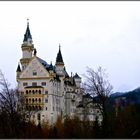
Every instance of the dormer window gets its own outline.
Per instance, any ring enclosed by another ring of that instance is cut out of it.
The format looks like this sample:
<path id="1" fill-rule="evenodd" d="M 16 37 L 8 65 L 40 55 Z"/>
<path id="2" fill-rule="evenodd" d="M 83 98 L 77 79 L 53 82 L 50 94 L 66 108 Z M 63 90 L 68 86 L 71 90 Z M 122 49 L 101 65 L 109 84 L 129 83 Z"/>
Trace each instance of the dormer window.
<path id="1" fill-rule="evenodd" d="M 37 72 L 35 71 L 33 71 L 33 76 L 36 76 L 37 74 Z"/>

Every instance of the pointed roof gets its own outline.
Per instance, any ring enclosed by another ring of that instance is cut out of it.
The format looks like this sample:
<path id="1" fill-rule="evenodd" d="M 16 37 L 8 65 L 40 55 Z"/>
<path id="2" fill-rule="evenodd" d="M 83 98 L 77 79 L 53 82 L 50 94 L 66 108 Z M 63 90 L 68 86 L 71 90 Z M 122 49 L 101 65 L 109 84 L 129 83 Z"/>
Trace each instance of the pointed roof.
<path id="1" fill-rule="evenodd" d="M 36 57 L 39 61 L 44 67 L 46 70 L 49 68 L 49 64 L 44 60 L 38 57 Z"/>
<path id="2" fill-rule="evenodd" d="M 21 72 L 21 69 L 19 63 L 16 71 L 17 72 Z"/>
<path id="3" fill-rule="evenodd" d="M 59 51 L 56 58 L 56 63 L 64 63 L 63 60 L 60 47 L 60 43 L 59 45 Z"/>
<path id="4" fill-rule="evenodd" d="M 49 66 L 49 70 L 52 70 L 53 72 L 54 68 L 52 64 L 52 61 Z"/>
<path id="5" fill-rule="evenodd" d="M 76 73 L 74 76 L 74 78 L 78 78 L 81 79 L 81 77 Z"/>
<path id="6" fill-rule="evenodd" d="M 29 19 L 27 19 L 27 26 L 25 34 L 24 33 L 24 38 L 23 42 L 28 42 L 29 40 L 32 44 L 32 37 L 30 32 L 29 23 Z"/>

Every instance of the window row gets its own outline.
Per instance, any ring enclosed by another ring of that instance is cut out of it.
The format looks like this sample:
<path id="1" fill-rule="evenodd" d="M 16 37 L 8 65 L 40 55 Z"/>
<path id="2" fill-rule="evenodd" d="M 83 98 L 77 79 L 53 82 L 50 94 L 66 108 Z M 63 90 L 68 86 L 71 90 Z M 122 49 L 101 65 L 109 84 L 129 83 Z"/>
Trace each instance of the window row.
<path id="1" fill-rule="evenodd" d="M 26 98 L 26 104 L 29 103 L 41 103 L 41 98 L 31 98 L 33 99 L 29 98 Z"/>
<path id="2" fill-rule="evenodd" d="M 42 110 L 42 107 L 40 106 L 26 106 L 26 109 L 30 111 L 35 111 Z"/>
<path id="3" fill-rule="evenodd" d="M 41 94 L 41 90 L 26 90 L 26 94 Z"/>
<path id="4" fill-rule="evenodd" d="M 32 86 L 37 86 L 37 82 L 32 82 Z M 43 86 L 46 86 L 46 82 L 41 82 L 42 87 Z M 29 83 L 25 82 L 24 81 L 23 86 L 28 86 L 28 84 Z"/>

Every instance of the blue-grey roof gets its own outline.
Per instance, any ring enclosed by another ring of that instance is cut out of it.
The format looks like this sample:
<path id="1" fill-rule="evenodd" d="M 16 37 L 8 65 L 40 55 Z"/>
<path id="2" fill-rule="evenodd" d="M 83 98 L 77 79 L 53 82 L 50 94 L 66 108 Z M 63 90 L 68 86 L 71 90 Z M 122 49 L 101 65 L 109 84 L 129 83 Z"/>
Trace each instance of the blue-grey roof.
<path id="1" fill-rule="evenodd" d="M 27 27 L 26 31 L 24 35 L 24 41 L 23 39 L 24 43 L 26 41 L 28 41 L 28 39 L 32 40 L 32 38 L 29 27 L 29 23 L 27 23 Z"/>
<path id="2" fill-rule="evenodd" d="M 38 57 L 37 58 L 41 64 L 46 68 L 44 69 L 48 69 L 50 65 L 44 60 Z"/>
<path id="3" fill-rule="evenodd" d="M 54 65 L 53 67 L 52 62 L 49 66 L 49 70 L 53 70 L 52 71 L 54 70 Z"/>
<path id="4" fill-rule="evenodd" d="M 60 48 L 60 44 L 59 46 L 59 51 L 56 58 L 56 63 L 63 63 L 63 60 Z"/>

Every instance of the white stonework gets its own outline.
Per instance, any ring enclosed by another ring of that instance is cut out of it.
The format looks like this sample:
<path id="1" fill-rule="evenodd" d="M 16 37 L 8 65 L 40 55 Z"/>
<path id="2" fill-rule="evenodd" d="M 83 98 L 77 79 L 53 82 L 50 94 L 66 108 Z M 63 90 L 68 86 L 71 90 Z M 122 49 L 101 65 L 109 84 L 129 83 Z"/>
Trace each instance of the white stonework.
<path id="1" fill-rule="evenodd" d="M 49 64 L 45 61 L 38 57 L 35 51 L 36 51 L 33 44 L 32 43 L 32 39 L 29 28 L 29 23 L 28 23 L 26 32 L 24 36 L 24 40 L 22 46 L 21 45 L 22 51 L 22 58 L 20 59 L 20 63 L 18 66 L 17 73 L 17 77 L 18 89 L 19 93 L 24 95 L 26 101 L 27 110 L 32 110 L 36 113 L 32 115 L 32 120 L 34 120 L 36 124 L 46 122 L 44 121 L 49 121 L 50 124 L 54 123 L 57 119 L 58 115 L 64 118 L 67 116 L 72 117 L 70 116 L 79 115 L 81 118 L 82 116 L 79 111 L 83 112 L 82 108 L 77 108 L 77 107 L 82 99 L 83 98 L 83 94 L 81 92 L 81 78 L 76 74 L 73 76 L 69 76 L 65 68 L 60 48 L 59 49 L 56 60 L 55 65 Z M 92 116 L 90 114 L 89 119 L 93 120 Z M 20 67 L 21 64 L 21 69 Z"/>

